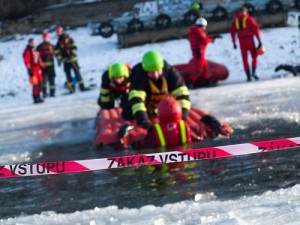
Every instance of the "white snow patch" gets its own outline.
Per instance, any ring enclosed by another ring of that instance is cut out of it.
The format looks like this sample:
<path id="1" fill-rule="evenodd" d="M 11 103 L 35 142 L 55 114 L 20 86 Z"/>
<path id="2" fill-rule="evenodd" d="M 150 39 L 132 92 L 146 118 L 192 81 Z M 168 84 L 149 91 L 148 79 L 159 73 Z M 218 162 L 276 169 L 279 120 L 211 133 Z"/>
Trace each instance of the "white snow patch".
<path id="1" fill-rule="evenodd" d="M 207 197 L 202 197 L 210 200 L 206 201 L 184 201 L 172 204 L 167 204 L 161 207 L 150 205 L 144 206 L 138 209 L 120 208 L 116 206 L 111 206 L 103 208 L 99 208 L 66 214 L 57 213 L 50 211 L 39 214 L 28 216 L 22 216 L 5 220 L 0 220 L 0 223 L 4 225 L 21 224 L 29 224 L 33 225 L 42 224 L 46 225 L 71 224 L 94 224 L 98 225 L 113 224 L 131 225 L 138 224 L 176 224 L 180 225 L 195 224 L 208 224 L 212 225 L 223 224 L 271 225 L 292 224 L 299 224 L 300 220 L 299 216 L 300 210 L 300 184 L 293 187 L 276 191 L 268 191 L 260 195 L 244 197 L 234 200 L 219 200 L 211 197 L 213 193 L 206 193 Z"/>

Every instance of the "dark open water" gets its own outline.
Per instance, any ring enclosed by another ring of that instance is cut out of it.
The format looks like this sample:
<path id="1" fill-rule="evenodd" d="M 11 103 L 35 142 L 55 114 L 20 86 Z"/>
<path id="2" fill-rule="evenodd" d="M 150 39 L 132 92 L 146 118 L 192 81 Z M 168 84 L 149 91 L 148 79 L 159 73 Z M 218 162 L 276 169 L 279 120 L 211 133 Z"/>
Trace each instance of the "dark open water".
<path id="1" fill-rule="evenodd" d="M 158 206 L 179 201 L 193 199 L 196 193 L 202 193 L 213 192 L 218 199 L 230 199 L 262 193 L 267 190 L 274 190 L 295 185 L 300 182 L 300 155 L 300 150 L 287 150 L 283 151 L 272 152 L 229 158 L 208 160 L 186 163 L 178 163 L 161 166 L 148 166 L 132 169 L 120 169 L 50 176 L 31 177 L 0 179 L 0 219 L 17 216 L 24 214 L 28 215 L 50 210 L 60 213 L 66 213 L 99 207 L 114 205 L 121 207 L 135 208 L 150 204 Z M 256 123 L 247 124 L 247 130 L 237 129 L 230 139 L 222 138 L 195 144 L 189 147 L 192 148 L 242 143 L 250 141 L 257 141 L 299 136 L 300 130 L 298 124 L 280 120 L 270 120 L 261 120 Z M 43 162 L 88 159 L 138 153 L 134 150 L 124 152 L 116 151 L 107 147 L 96 151 L 90 136 L 89 135 L 77 144 L 61 143 L 48 145 L 35 149 L 32 155 L 43 155 L 33 158 L 32 162 Z M 94 124 L 93 120 L 86 120 L 78 123 L 76 129 L 92 131 Z M 146 153 L 157 152 L 159 149 L 149 149 L 141 151 Z M 65 127 L 71 126 L 67 122 L 55 125 Z M 271 129 L 266 131 L 266 127 Z"/>

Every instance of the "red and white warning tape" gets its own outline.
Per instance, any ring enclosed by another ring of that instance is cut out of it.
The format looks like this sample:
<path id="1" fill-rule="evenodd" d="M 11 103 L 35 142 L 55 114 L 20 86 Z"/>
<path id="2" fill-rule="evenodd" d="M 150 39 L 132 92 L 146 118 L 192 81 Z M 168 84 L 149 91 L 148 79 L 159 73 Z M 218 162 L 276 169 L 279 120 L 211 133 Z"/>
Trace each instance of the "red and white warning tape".
<path id="1" fill-rule="evenodd" d="M 150 165 L 179 162 L 185 162 L 197 160 L 209 159 L 226 157 L 250 154 L 279 150 L 289 149 L 293 148 L 300 147 L 300 137 L 284 139 L 232 145 L 188 150 L 174 151 L 159 153 L 137 155 L 114 157 L 87 160 L 69 161 L 29 164 L 21 164 L 0 166 L 0 178 L 47 175 L 69 173 L 90 171 L 115 168 L 134 167 L 145 165 Z"/>

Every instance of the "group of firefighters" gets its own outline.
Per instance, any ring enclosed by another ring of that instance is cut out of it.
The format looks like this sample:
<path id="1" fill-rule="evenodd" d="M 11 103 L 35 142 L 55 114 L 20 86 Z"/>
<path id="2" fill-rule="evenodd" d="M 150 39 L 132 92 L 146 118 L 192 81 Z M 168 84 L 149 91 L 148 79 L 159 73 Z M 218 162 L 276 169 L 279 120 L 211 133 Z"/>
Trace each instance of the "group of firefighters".
<path id="1" fill-rule="evenodd" d="M 44 100 L 48 96 L 47 89 L 49 82 L 50 88 L 50 97 L 55 97 L 55 77 L 54 60 L 54 56 L 56 56 L 58 61 L 58 65 L 64 64 L 64 70 L 66 74 L 67 81 L 67 85 L 71 93 L 75 92 L 75 86 L 71 74 L 71 70 L 74 70 L 75 75 L 79 85 L 81 91 L 86 91 L 80 72 L 77 55 L 77 48 L 76 44 L 72 38 L 68 35 L 64 33 L 64 29 L 60 26 L 56 27 L 56 32 L 58 36 L 58 40 L 55 48 L 49 41 L 51 35 L 47 32 L 43 33 L 43 42 L 36 47 L 36 40 L 31 38 L 29 41 L 27 46 L 23 53 L 24 62 L 28 72 L 32 86 L 32 94 L 34 103 L 39 103 L 44 102 L 40 95 L 42 91 Z"/>
<path id="2" fill-rule="evenodd" d="M 136 120 L 137 124 L 148 130 L 148 134 L 145 139 L 145 142 L 152 143 L 152 146 L 167 146 L 176 144 L 180 144 L 191 141 L 189 133 L 190 129 L 186 121 L 191 106 L 188 87 L 199 77 L 205 80 L 207 87 L 211 85 L 210 76 L 207 67 L 207 61 L 205 57 L 205 53 L 206 45 L 221 36 L 206 37 L 206 32 L 207 22 L 204 18 L 198 18 L 196 22 L 190 29 L 189 39 L 195 65 L 195 69 L 191 75 L 189 80 L 186 85 L 182 77 L 179 72 L 166 62 L 159 52 L 155 51 L 150 51 L 144 54 L 142 61 L 133 67 L 124 63 L 117 63 L 109 66 L 102 76 L 101 92 L 98 101 L 99 106 L 103 109 L 110 109 L 115 107 L 115 102 L 119 100 L 119 105 L 123 108 L 122 115 L 126 120 Z M 57 27 L 56 31 L 59 37 L 56 47 L 49 43 L 49 33 L 43 33 L 44 42 L 35 49 L 35 39 L 30 39 L 29 44 L 24 52 L 24 59 L 30 77 L 30 81 L 33 86 L 33 94 L 34 102 L 37 103 L 44 101 L 40 98 L 41 86 L 45 98 L 47 95 L 47 80 L 50 84 L 50 96 L 54 96 L 55 92 L 54 76 L 55 77 L 53 58 L 56 54 L 59 66 L 63 61 L 67 79 L 67 85 L 71 93 L 75 91 L 75 87 L 72 80 L 71 73 L 71 69 L 73 69 L 80 87 L 81 91 L 85 90 L 77 61 L 76 44 L 72 38 L 65 34 L 62 27 Z M 231 28 L 231 33 L 234 49 L 237 48 L 235 35 L 238 34 L 244 67 L 247 77 L 247 81 L 251 81 L 251 78 L 259 79 L 256 73 L 257 57 L 263 50 L 259 32 L 259 27 L 254 19 L 247 14 L 247 9 L 243 7 L 237 13 Z M 252 58 L 252 71 L 248 64 L 247 56 L 248 50 L 251 54 Z M 155 124 L 150 122 L 153 117 L 158 117 L 160 122 Z M 253 37 L 257 38 L 259 44 L 256 48 Z M 127 132 L 123 132 L 121 127 L 119 134 L 121 136 Z M 196 4 L 191 7 L 198 7 Z"/>
<path id="3" fill-rule="evenodd" d="M 136 65 L 132 68 L 128 65 L 124 63 L 117 63 L 109 66 L 108 70 L 103 74 L 101 92 L 98 101 L 99 106 L 103 109 L 108 109 L 113 108 L 116 100 L 120 100 L 120 105 L 123 109 L 122 114 L 123 118 L 127 120 L 134 120 L 142 127 L 148 130 L 148 134 L 141 143 L 149 147 L 160 146 L 166 146 L 182 144 L 191 141 L 190 134 L 190 129 L 186 121 L 191 105 L 189 98 L 189 92 L 188 88 L 200 77 L 205 80 L 205 85 L 210 87 L 211 81 L 207 66 L 207 61 L 205 57 L 205 52 L 207 44 L 212 42 L 221 36 L 208 37 L 205 32 L 207 26 L 207 22 L 204 18 L 200 18 L 195 21 L 195 26 L 190 27 L 189 39 L 195 65 L 195 69 L 191 74 L 186 85 L 179 72 L 166 62 L 160 53 L 156 51 L 149 51 L 143 55 L 142 62 Z M 247 9 L 242 7 L 236 15 L 231 28 L 231 34 L 234 48 L 237 48 L 235 35 L 239 38 L 245 72 L 247 76 L 247 81 L 251 81 L 252 78 L 259 79 L 256 74 L 257 56 L 264 51 L 260 38 L 259 27 L 255 20 L 247 14 Z M 251 54 L 252 58 L 252 70 L 250 71 L 247 58 L 248 50 Z M 159 123 L 152 124 L 150 120 L 155 117 L 159 117 Z M 256 48 L 253 38 L 254 34 L 259 42 Z M 121 127 L 120 132 L 120 137 L 126 133 Z"/>

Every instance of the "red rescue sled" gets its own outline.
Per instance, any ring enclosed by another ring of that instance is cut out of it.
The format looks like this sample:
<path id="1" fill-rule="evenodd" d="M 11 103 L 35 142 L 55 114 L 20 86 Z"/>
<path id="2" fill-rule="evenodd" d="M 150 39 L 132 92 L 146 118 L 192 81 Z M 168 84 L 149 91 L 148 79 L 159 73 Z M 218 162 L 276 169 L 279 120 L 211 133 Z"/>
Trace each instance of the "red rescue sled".
<path id="1" fill-rule="evenodd" d="M 123 119 L 121 114 L 122 112 L 122 108 L 116 108 L 108 110 L 100 110 L 97 116 L 97 133 L 95 141 L 95 146 L 108 145 L 112 145 L 119 146 L 121 143 L 125 147 L 135 141 L 143 139 L 147 133 L 147 130 L 137 125 L 135 121 L 128 121 Z M 220 134 L 225 136 L 229 136 L 234 131 L 227 123 L 219 122 L 220 128 L 216 129 L 214 125 L 215 120 L 209 124 L 208 122 L 204 122 L 200 119 L 209 114 L 204 111 L 193 108 L 191 108 L 187 120 L 188 123 L 191 128 L 191 136 L 193 142 L 200 141 L 218 136 Z M 133 129 L 129 132 L 127 136 L 121 140 L 118 136 L 118 132 L 122 124 L 126 123 L 133 126 Z M 152 120 L 153 123 L 158 122 L 157 118 Z"/>
<path id="2" fill-rule="evenodd" d="M 218 81 L 227 79 L 229 75 L 229 72 L 226 67 L 220 64 L 210 61 L 208 61 L 208 71 L 213 84 L 216 84 Z M 193 73 L 195 66 L 194 60 L 192 58 L 189 63 L 185 64 L 174 65 L 174 66 L 181 74 L 186 83 L 191 73 Z M 203 77 L 198 77 L 195 82 L 194 85 L 194 87 L 199 87 L 204 86 L 204 80 L 201 78 Z"/>

